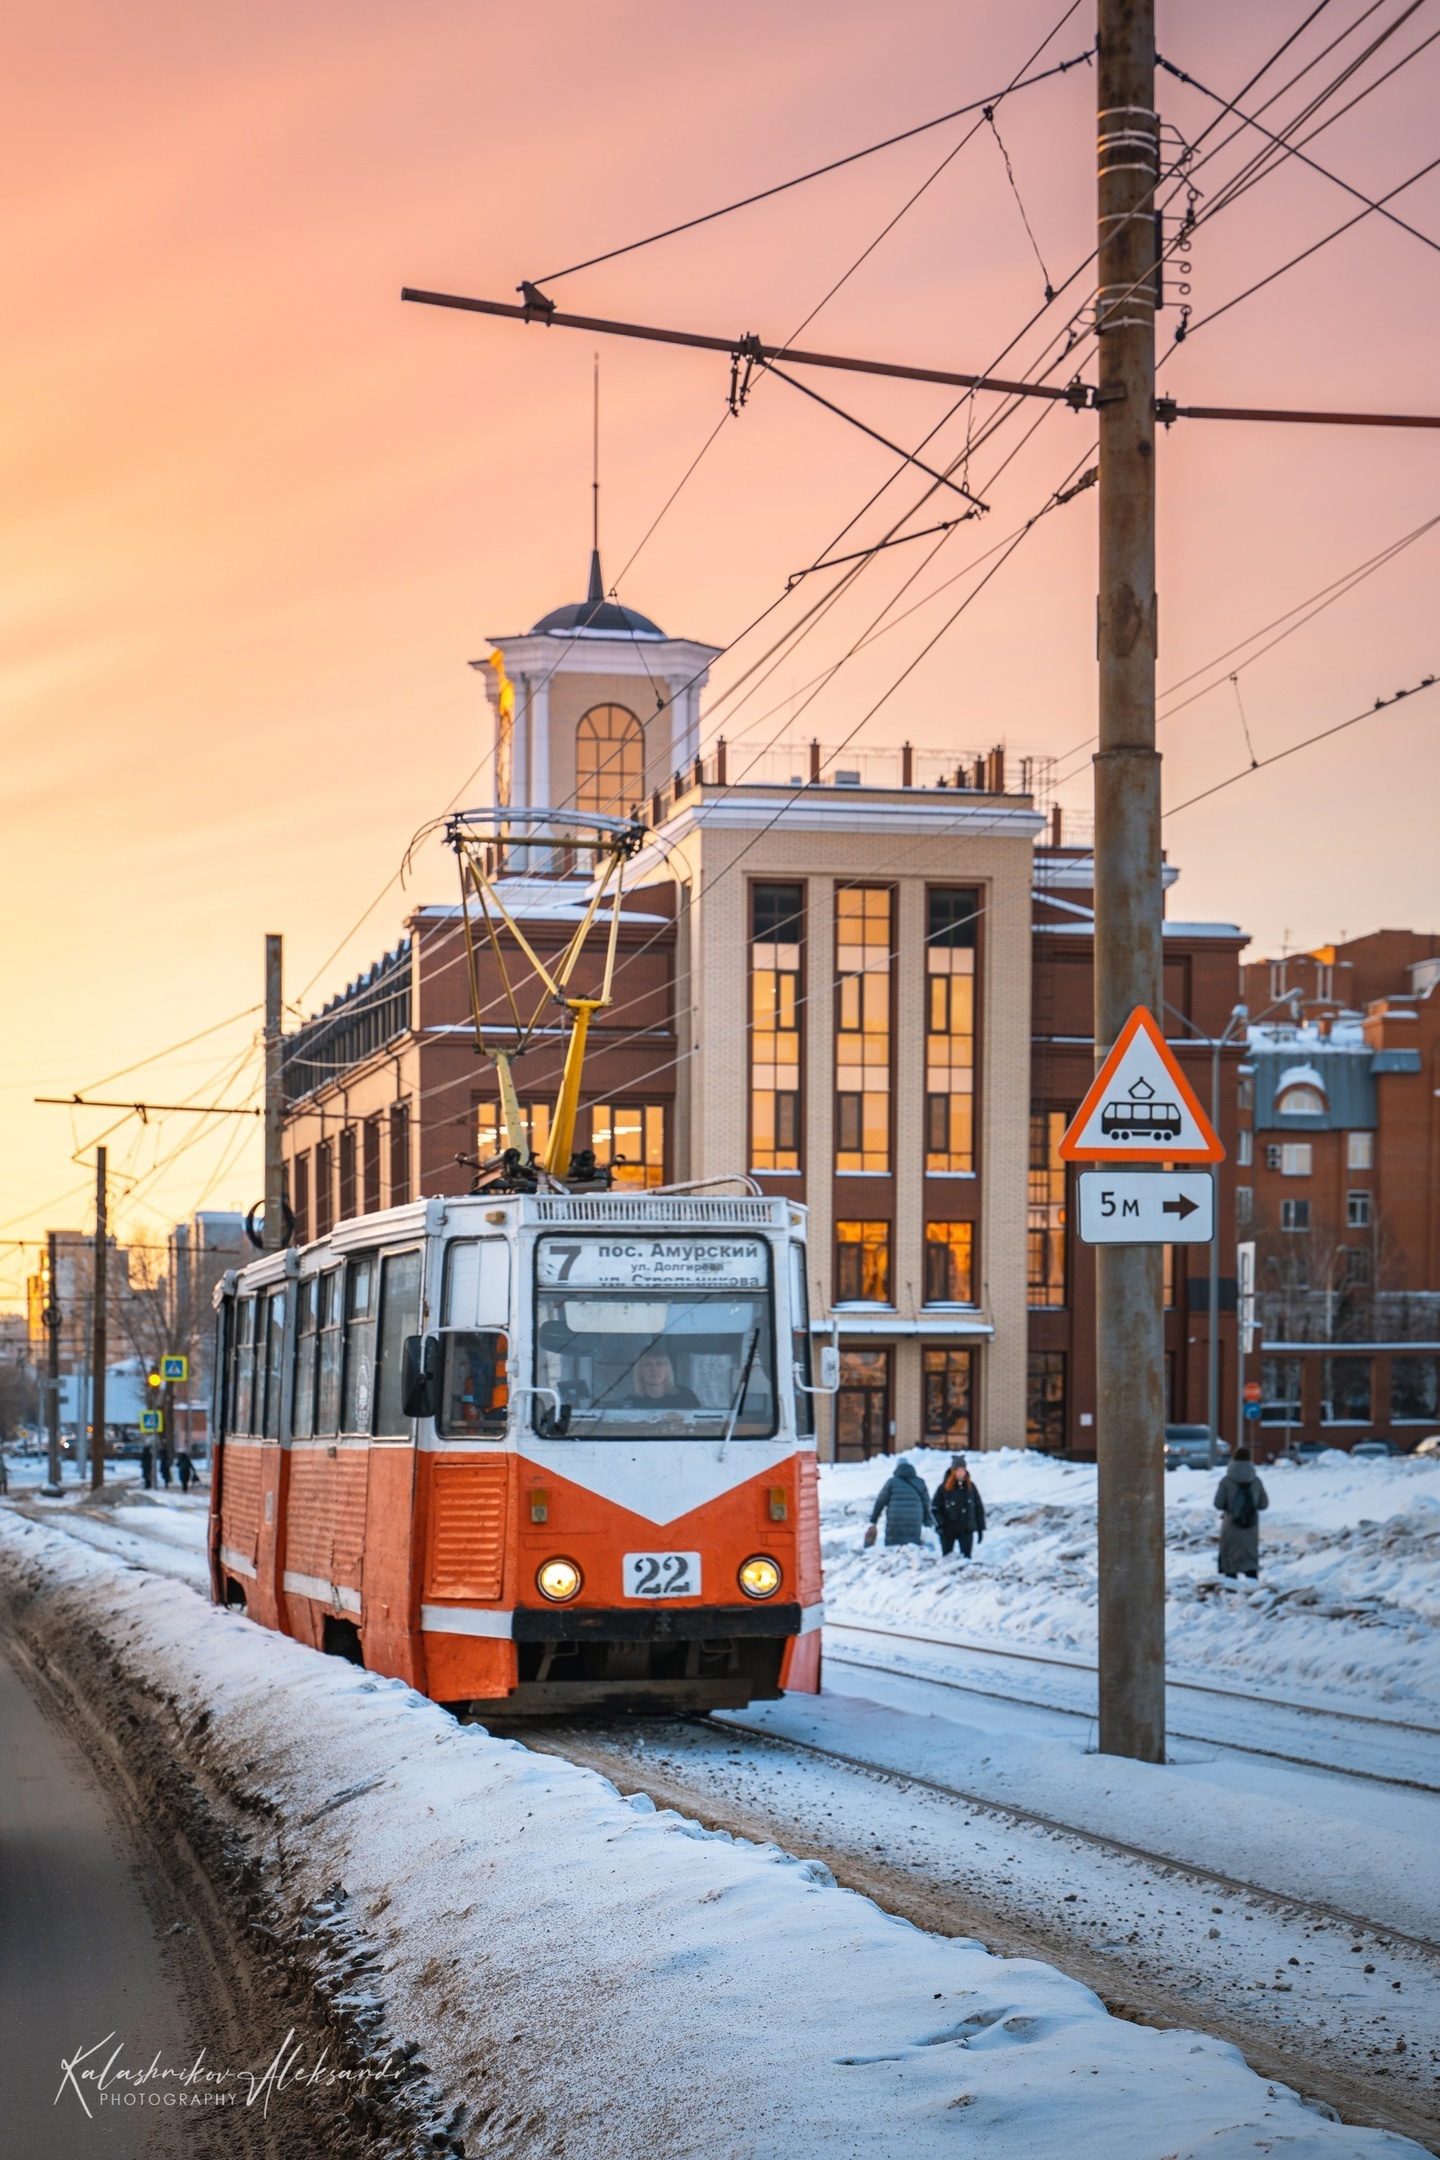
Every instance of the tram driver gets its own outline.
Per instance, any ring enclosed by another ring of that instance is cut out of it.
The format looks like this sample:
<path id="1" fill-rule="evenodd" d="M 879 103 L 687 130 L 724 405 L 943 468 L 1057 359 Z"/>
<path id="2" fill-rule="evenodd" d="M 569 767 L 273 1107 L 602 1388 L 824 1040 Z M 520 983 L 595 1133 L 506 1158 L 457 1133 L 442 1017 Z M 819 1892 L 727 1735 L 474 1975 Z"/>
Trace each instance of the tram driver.
<path id="1" fill-rule="evenodd" d="M 634 1367 L 635 1391 L 623 1404 L 626 1409 L 661 1411 L 699 1409 L 699 1399 L 690 1389 L 677 1383 L 669 1353 L 653 1346 L 641 1354 Z"/>

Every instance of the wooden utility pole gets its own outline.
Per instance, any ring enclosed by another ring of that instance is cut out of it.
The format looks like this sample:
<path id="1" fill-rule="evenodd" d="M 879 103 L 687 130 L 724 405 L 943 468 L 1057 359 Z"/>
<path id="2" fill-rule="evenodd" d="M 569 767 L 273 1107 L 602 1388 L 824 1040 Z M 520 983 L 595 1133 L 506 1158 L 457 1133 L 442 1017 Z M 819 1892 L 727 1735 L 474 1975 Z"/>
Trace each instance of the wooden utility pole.
<path id="1" fill-rule="evenodd" d="M 1154 0 L 1097 0 L 1098 203 L 1097 390 L 1099 452 L 1098 753 L 1095 759 L 1095 1054 L 1103 1061 L 1135 1006 L 1163 1014 L 1160 762 L 1155 747 L 1156 666 L 1154 324 L 1159 126 L 1154 104 Z M 1152 1762 L 1165 1759 L 1163 1248 L 1104 1246 L 1097 1250 L 1098 1649 L 1100 1750 Z"/>
<path id="2" fill-rule="evenodd" d="M 47 1333 L 47 1373 L 48 1475 L 47 1492 L 58 1493 L 61 1488 L 60 1403 L 60 1335 L 62 1316 L 58 1296 L 57 1267 L 57 1234 L 52 1231 L 47 1234 L 46 1302 L 42 1316 Z"/>
<path id="3" fill-rule="evenodd" d="M 282 937 L 268 933 L 265 940 L 264 1133 L 264 1178 L 263 1245 L 266 1252 L 282 1249 L 286 1242 L 284 1222 L 282 1051 Z"/>
<path id="4" fill-rule="evenodd" d="M 90 1479 L 92 1490 L 103 1488 L 106 1417 L 107 1307 L 107 1258 L 108 1226 L 107 1149 L 101 1145 L 96 1152 L 96 1217 L 93 1265 L 92 1388 Z"/>

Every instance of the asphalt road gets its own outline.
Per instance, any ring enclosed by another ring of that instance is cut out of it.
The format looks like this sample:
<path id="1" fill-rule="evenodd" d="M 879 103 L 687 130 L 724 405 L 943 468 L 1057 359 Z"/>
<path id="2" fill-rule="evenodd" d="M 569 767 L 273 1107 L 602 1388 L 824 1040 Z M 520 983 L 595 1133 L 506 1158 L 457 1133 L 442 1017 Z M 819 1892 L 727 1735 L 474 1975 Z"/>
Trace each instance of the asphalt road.
<path id="1" fill-rule="evenodd" d="M 62 2089 L 62 2061 L 113 2037 L 89 2062 L 104 2062 L 123 2039 L 122 2064 L 134 2067 L 158 2053 L 172 2065 L 184 2056 L 185 2023 L 159 1934 L 139 1888 L 135 1858 L 123 1827 L 77 1745 L 42 1712 L 0 1644 L 0 2099 L 4 2150 L 26 2160 L 130 2160 L 130 2156 L 167 2154 L 174 2149 L 175 2118 L 160 2105 L 104 2103 L 89 2093 L 90 2116 L 72 2088 Z"/>

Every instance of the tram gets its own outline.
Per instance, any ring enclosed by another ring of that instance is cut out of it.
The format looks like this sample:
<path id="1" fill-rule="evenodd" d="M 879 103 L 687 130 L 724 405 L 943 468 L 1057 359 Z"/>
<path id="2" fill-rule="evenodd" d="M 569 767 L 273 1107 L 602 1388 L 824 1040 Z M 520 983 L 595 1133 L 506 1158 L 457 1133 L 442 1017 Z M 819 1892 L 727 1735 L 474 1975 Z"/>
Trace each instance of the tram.
<path id="1" fill-rule="evenodd" d="M 266 1254 L 223 1280 L 216 1293 L 218 1328 L 210 1546 L 212 1595 L 264 1625 L 403 1681 L 463 1715 L 508 1719 L 589 1709 L 708 1710 L 820 1687 L 821 1585 L 813 1397 L 833 1387 L 834 1350 L 821 1352 L 821 1385 L 812 1380 L 804 1207 L 761 1194 L 597 1189 L 593 1163 L 570 1161 L 564 1132 L 541 1164 L 527 1155 L 516 1111 L 507 1148 L 466 1197 L 434 1198 L 343 1222 L 316 1243 Z M 578 1097 L 584 1024 L 574 1033 L 554 1126 Z M 609 963 L 600 997 L 575 1000 L 582 1022 L 609 996 Z M 515 1094 L 502 1067 L 502 1102 Z"/>

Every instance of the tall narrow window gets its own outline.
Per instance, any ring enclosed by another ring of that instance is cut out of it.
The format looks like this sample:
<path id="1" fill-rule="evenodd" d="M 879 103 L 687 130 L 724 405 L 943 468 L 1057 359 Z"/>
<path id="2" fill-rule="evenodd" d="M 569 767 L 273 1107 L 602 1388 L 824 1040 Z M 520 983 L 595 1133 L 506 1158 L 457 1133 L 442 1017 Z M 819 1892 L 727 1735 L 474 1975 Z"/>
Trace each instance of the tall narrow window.
<path id="1" fill-rule="evenodd" d="M 972 1354 L 969 1350 L 925 1349 L 923 1356 L 923 1402 L 925 1443 L 930 1446 L 964 1449 L 970 1446 L 972 1429 Z"/>
<path id="2" fill-rule="evenodd" d="M 1049 1109 L 1031 1112 L 1028 1232 L 1028 1302 L 1031 1307 L 1063 1307 L 1066 1301 L 1065 1205 L 1066 1171 L 1058 1151 L 1069 1119 L 1065 1111 Z"/>
<path id="3" fill-rule="evenodd" d="M 376 1117 L 367 1120 L 363 1128 L 363 1213 L 367 1214 L 379 1211 L 382 1203 L 381 1196 L 382 1133 L 380 1119 Z"/>
<path id="4" fill-rule="evenodd" d="M 371 1431 L 374 1402 L 375 1346 L 378 1295 L 376 1256 L 367 1253 L 351 1258 L 346 1273 L 346 1313 L 342 1432 L 364 1434 Z"/>
<path id="5" fill-rule="evenodd" d="M 317 1304 L 318 1332 L 318 1385 L 315 1433 L 320 1436 L 334 1436 L 339 1430 L 343 1339 L 342 1272 L 337 1266 L 318 1277 Z"/>
<path id="6" fill-rule="evenodd" d="M 292 1430 L 294 1438 L 309 1438 L 314 1432 L 319 1277 L 311 1276 L 300 1280 L 296 1287 L 297 1309 L 297 1335 L 294 1394 L 292 1410 Z"/>
<path id="7" fill-rule="evenodd" d="M 357 1214 L 357 1187 L 356 1136 L 354 1128 L 347 1127 L 341 1131 L 339 1145 L 339 1195 L 338 1220 L 343 1221 L 351 1219 Z"/>
<path id="8" fill-rule="evenodd" d="M 395 1102 L 389 1111 L 390 1173 L 390 1205 L 397 1206 L 408 1204 L 411 1195 L 410 1150 L 410 1112 L 408 1103 Z"/>
<path id="9" fill-rule="evenodd" d="M 841 1221 L 836 1223 L 836 1261 L 834 1303 L 888 1303 L 890 1298 L 890 1224 L 882 1221 Z"/>
<path id="10" fill-rule="evenodd" d="M 580 811 L 625 817 L 639 804 L 644 793 L 644 730 L 638 718 L 622 705 L 604 704 L 589 709 L 578 723 L 576 738 L 576 768 L 577 806 Z"/>
<path id="11" fill-rule="evenodd" d="M 975 935 L 979 896 L 973 888 L 936 888 L 929 893 L 926 956 L 927 983 L 925 1145 L 928 1172 L 968 1172 L 974 1170 L 974 1050 Z"/>
<path id="12" fill-rule="evenodd" d="M 610 1169 L 615 1187 L 643 1188 L 661 1186 L 665 1178 L 665 1106 L 601 1104 L 594 1106 L 591 1115 L 592 1148 L 598 1165 Z"/>
<path id="13" fill-rule="evenodd" d="M 963 1222 L 930 1222 L 925 1225 L 924 1285 L 925 1304 L 970 1304 L 973 1300 L 973 1223 Z"/>
<path id="14" fill-rule="evenodd" d="M 383 1263 L 374 1427 L 377 1435 L 406 1436 L 411 1428 L 402 1408 L 403 1348 L 405 1340 L 419 1331 L 422 1253 L 417 1249 L 385 1256 Z"/>
<path id="15" fill-rule="evenodd" d="M 789 1171 L 800 1168 L 801 1125 L 800 1040 L 800 965 L 803 888 L 797 884 L 756 884 L 751 891 L 751 1166 L 758 1170 Z"/>
<path id="16" fill-rule="evenodd" d="M 1062 1351 L 1031 1351 L 1028 1357 L 1027 1386 L 1027 1446 L 1048 1450 L 1063 1449 L 1066 1444 L 1065 1409 L 1066 1354 Z"/>
<path id="17" fill-rule="evenodd" d="M 332 1143 L 322 1140 L 317 1146 L 315 1153 L 315 1237 L 326 1238 L 334 1228 L 334 1176 Z"/>
<path id="18" fill-rule="evenodd" d="M 294 1157 L 292 1168 L 292 1185 L 294 1220 L 294 1242 L 301 1247 L 311 1241 L 310 1191 L 310 1158 L 307 1151 Z"/>
<path id="19" fill-rule="evenodd" d="M 837 979 L 836 1056 L 836 1171 L 887 1172 L 890 1168 L 891 1013 L 891 892 L 885 888 L 851 887 L 836 892 Z"/>

